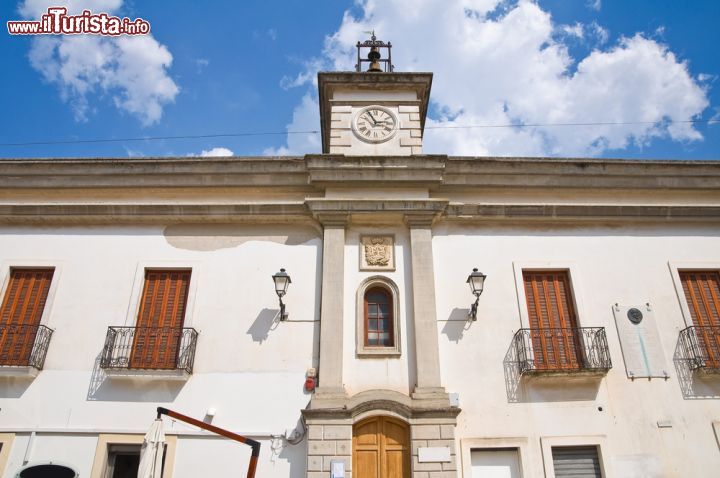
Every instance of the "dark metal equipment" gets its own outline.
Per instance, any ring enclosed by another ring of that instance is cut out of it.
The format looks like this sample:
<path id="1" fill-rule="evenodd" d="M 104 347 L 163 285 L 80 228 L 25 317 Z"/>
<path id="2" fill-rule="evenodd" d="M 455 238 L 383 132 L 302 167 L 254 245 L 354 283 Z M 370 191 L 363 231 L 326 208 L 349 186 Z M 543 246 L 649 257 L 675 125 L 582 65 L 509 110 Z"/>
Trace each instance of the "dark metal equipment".
<path id="1" fill-rule="evenodd" d="M 362 72 L 362 63 L 369 63 L 368 72 L 393 72 L 394 68 L 391 58 L 391 51 L 392 45 L 389 41 L 387 43 L 377 39 L 374 31 L 371 32 L 371 39 L 363 42 L 358 41 L 356 45 L 357 49 L 357 57 L 356 72 Z M 367 55 L 367 59 L 361 58 L 361 49 L 370 49 Z M 385 48 L 387 52 L 387 59 L 382 59 L 381 49 Z"/>
<path id="2" fill-rule="evenodd" d="M 279 299 L 280 311 L 280 320 L 283 321 L 287 320 L 288 316 L 285 305 L 282 300 L 282 297 L 286 294 L 288 286 L 292 282 L 290 276 L 287 274 L 285 269 L 281 267 L 280 271 L 272 276 L 275 286 L 275 290 L 277 295 Z"/>
<path id="3" fill-rule="evenodd" d="M 466 283 L 470 285 L 471 292 L 476 298 L 475 302 L 471 304 L 471 308 L 468 315 L 469 319 L 473 321 L 477 321 L 477 311 L 479 302 L 479 298 L 483 291 L 484 286 L 484 282 L 487 276 L 481 272 L 478 272 L 478 268 L 473 268 L 472 273 L 468 277 Z"/>
<path id="4" fill-rule="evenodd" d="M 517 331 L 513 339 L 514 354 L 517 358 L 520 373 L 540 374 L 545 373 L 555 373 L 600 372 L 609 370 L 612 366 L 605 329 L 601 327 L 581 327 L 579 328 L 524 328 Z"/>
<path id="5" fill-rule="evenodd" d="M 156 327 L 123 327 L 109 326 L 107 332 L 100 363 L 101 369 L 150 370 L 182 370 L 192 374 L 198 333 L 194 328 Z"/>
<path id="6" fill-rule="evenodd" d="M 7 325 L 0 325 L 0 367 L 9 366 L 16 366 L 31 367 L 41 370 L 43 367 L 53 330 L 43 325 L 21 325 L 9 324 Z"/>
<path id="7" fill-rule="evenodd" d="M 227 438 L 246 444 L 252 448 L 251 456 L 246 477 L 249 478 L 254 478 L 257 466 L 261 446 L 260 442 L 251 439 L 231 432 L 190 417 L 186 416 L 174 411 L 161 407 L 157 407 L 157 418 L 159 419 L 163 414 L 167 416 L 184 422 Z"/>

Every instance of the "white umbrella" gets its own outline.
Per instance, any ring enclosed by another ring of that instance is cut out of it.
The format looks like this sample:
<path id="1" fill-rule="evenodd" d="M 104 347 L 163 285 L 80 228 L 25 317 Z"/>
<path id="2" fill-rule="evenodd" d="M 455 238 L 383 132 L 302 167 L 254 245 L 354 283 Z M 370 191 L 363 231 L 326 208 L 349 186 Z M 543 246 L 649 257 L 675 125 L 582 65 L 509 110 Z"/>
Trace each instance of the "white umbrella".
<path id="1" fill-rule="evenodd" d="M 145 436 L 141 451 L 137 478 L 161 478 L 162 474 L 163 454 L 164 450 L 165 438 L 162 419 L 158 418 L 153 423 L 151 427 Z"/>

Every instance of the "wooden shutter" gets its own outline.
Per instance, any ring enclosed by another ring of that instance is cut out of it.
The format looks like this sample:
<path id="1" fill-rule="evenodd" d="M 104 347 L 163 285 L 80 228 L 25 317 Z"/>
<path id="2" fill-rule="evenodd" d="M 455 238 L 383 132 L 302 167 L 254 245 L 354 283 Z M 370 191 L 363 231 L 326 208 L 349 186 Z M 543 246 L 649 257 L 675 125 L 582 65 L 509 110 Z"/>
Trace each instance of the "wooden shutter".
<path id="1" fill-rule="evenodd" d="M 701 270 L 697 271 L 679 271 L 680 278 L 693 322 L 696 329 L 698 341 L 706 359 L 706 366 L 713 368 L 720 368 L 720 328 L 720 290 L 720 275 L 718 271 Z"/>
<path id="2" fill-rule="evenodd" d="M 533 346 L 535 365 L 537 369 L 572 369 L 581 367 L 578 358 L 582 356 L 579 350 L 580 343 L 570 281 L 567 271 L 523 271 L 524 286 L 527 302 L 531 337 Z"/>
<path id="3" fill-rule="evenodd" d="M 554 470 L 556 478 L 602 478 L 600 463 L 596 446 L 579 446 L 575 447 L 552 447 L 552 451 Z"/>
<path id="4" fill-rule="evenodd" d="M 133 344 L 133 351 L 130 362 L 130 368 L 157 369 L 172 369 L 176 367 L 187 301 L 191 270 L 147 270 L 145 274 L 145 281 L 137 321 Z"/>
<path id="5" fill-rule="evenodd" d="M 387 417 L 373 417 L 354 426 L 353 433 L 353 478 L 404 478 L 410 476 L 410 450 L 409 431 L 407 425 L 397 420 Z"/>
<path id="6" fill-rule="evenodd" d="M 23 366 L 28 364 L 44 309 L 55 269 L 11 269 L 7 287 L 0 310 L 0 365 L 10 365 Z"/>

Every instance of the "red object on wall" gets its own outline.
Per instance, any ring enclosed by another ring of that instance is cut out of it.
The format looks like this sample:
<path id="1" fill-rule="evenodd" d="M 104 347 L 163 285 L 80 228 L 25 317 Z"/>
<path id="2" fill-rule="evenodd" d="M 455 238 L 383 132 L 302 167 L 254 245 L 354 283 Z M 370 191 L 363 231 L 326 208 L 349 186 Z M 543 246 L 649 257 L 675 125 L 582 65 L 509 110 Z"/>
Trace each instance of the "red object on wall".
<path id="1" fill-rule="evenodd" d="M 306 391 L 310 392 L 314 391 L 316 385 L 315 384 L 315 378 L 311 377 L 307 377 L 305 381 L 305 383 L 304 387 Z"/>

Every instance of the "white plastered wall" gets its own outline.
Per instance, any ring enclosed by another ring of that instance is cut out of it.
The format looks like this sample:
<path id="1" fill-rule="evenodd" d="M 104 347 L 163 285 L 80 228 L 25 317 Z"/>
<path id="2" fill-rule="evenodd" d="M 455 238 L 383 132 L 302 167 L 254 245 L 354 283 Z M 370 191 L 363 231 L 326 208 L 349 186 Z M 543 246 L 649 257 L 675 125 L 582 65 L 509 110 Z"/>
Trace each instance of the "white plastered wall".
<path id="1" fill-rule="evenodd" d="M 484 438 L 529 437 L 529 444 L 522 457 L 525 477 L 542 476 L 544 455 L 539 443 L 563 437 L 562 444 L 586 442 L 588 436 L 604 437 L 601 448 L 606 476 L 704 476 L 720 466 L 720 455 L 711 424 L 720 417 L 720 380 L 699 381 L 696 376 L 683 376 L 673 361 L 680 331 L 686 326 L 669 264 L 718 264 L 720 243 L 716 229 L 700 226 L 661 226 L 591 227 L 569 224 L 565 226 L 531 227 L 487 225 L 473 226 L 442 225 L 435 227 L 433 241 L 436 279 L 438 327 L 443 383 L 448 391 L 459 393 L 462 412 L 458 419 L 457 445 Z M 528 325 L 521 319 L 526 307 L 522 293 L 518 294 L 517 273 L 524 267 L 569 268 L 581 326 L 605 327 L 614 368 L 600 381 L 576 380 L 568 378 L 517 380 L 508 373 L 504 362 L 515 330 Z M 652 304 L 671 379 L 627 380 L 622 355 L 611 307 L 615 304 Z M 464 281 L 474 266 L 488 275 L 479 305 L 477 322 L 468 323 L 464 320 L 473 299 Z"/>
<path id="2" fill-rule="evenodd" d="M 233 239 L 217 245 L 217 233 L 212 226 L 199 226 L 181 242 L 181 247 L 164 235 L 164 227 L 107 227 L 5 228 L 0 238 L 0 262 L 6 270 L 10 265 L 54 265 L 63 271 L 54 277 L 54 293 L 44 323 L 54 329 L 44 368 L 34 380 L 0 378 L 0 432 L 23 430 L 53 430 L 53 435 L 36 437 L 31 460 L 62 457 L 84 476 L 88 476 L 98 432 L 115 431 L 144 434 L 155 416 L 155 408 L 160 405 L 200 419 L 210 407 L 218 410 L 213 423 L 241 434 L 280 435 L 297 426 L 301 410 L 311 398 L 303 389 L 306 369 L 317 364 L 321 238 L 317 235 L 301 240 L 278 238 L 276 228 L 269 228 L 266 238 L 254 227 L 251 235 L 243 236 L 243 225 L 222 232 Z M 199 332 L 193 375 L 186 382 L 120 381 L 107 377 L 98 365 L 108 325 L 133 325 L 144 267 L 192 267 L 191 287 L 186 324 Z M 270 276 L 284 266 L 294 280 L 285 298 L 290 316 L 289 321 L 277 324 L 278 299 Z M 16 437 L 5 477 L 17 472 L 17 450 L 23 449 L 22 436 Z M 56 439 L 61 430 L 72 431 L 73 440 Z M 308 231 L 286 228 L 287 234 L 305 237 Z M 284 454 L 305 456 L 302 445 Z M 278 470 L 260 470 L 259 476 L 273 477 Z M 176 469 L 175 477 L 191 476 Z M 289 476 L 303 476 L 302 470 Z"/>

